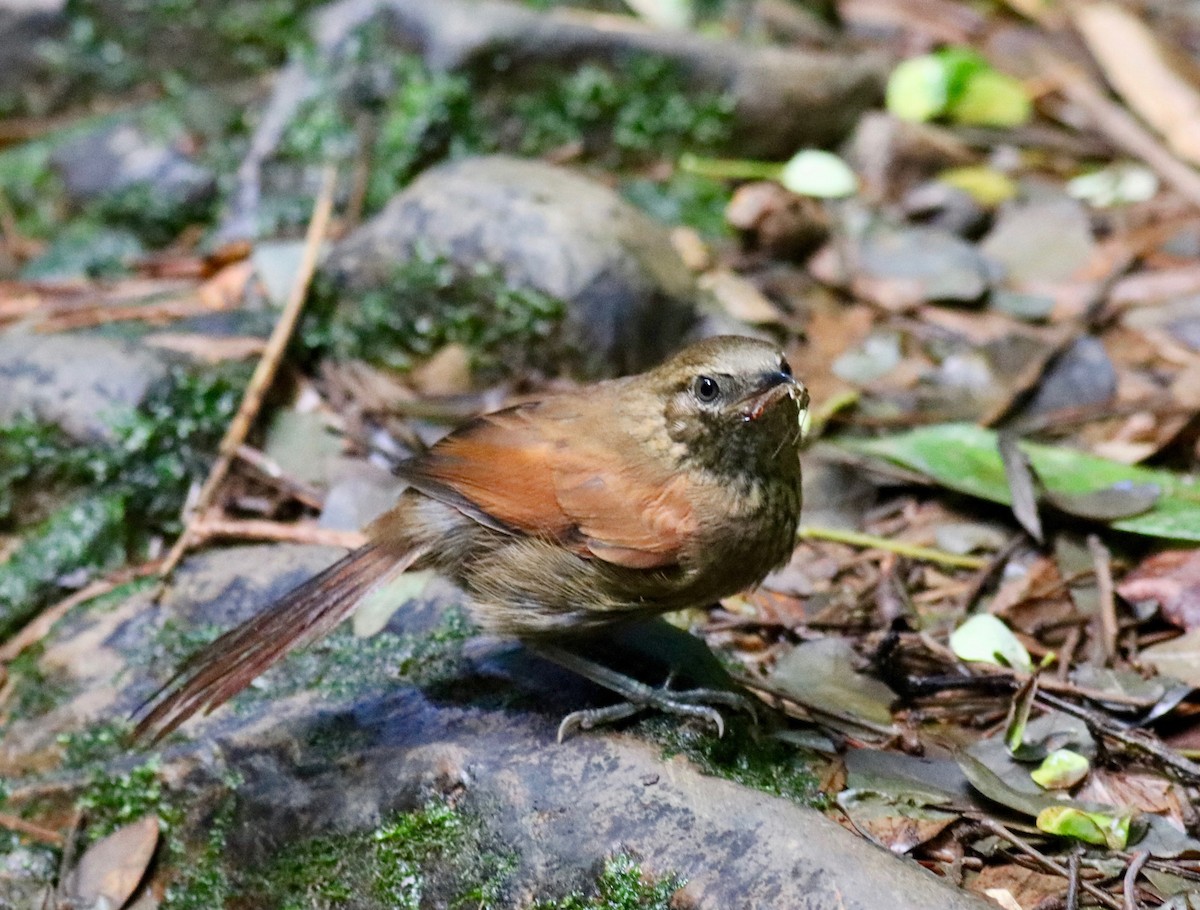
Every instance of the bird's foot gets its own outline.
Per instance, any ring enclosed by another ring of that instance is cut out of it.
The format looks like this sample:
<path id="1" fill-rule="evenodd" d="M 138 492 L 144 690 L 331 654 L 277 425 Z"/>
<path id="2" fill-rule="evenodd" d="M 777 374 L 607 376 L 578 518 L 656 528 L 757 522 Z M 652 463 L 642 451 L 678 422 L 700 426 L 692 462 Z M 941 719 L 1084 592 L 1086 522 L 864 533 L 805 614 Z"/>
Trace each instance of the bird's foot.
<path id="1" fill-rule="evenodd" d="M 724 718 L 714 705 L 748 713 L 757 721 L 757 715 L 751 701 L 743 695 L 729 690 L 701 688 L 686 690 L 673 690 L 670 677 L 662 687 L 653 687 L 568 651 L 551 647 L 537 647 L 537 653 L 622 696 L 625 701 L 601 708 L 580 710 L 568 714 L 559 725 L 557 738 L 560 743 L 574 732 L 590 729 L 623 720 L 648 710 L 698 719 L 710 725 L 719 737 L 724 735 Z"/>

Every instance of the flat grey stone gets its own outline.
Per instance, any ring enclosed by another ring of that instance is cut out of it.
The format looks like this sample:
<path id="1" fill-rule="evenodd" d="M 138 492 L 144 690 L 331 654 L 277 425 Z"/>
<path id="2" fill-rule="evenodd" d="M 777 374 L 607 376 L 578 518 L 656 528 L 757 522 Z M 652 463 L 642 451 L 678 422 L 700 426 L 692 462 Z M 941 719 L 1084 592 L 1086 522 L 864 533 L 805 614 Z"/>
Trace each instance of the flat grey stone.
<path id="1" fill-rule="evenodd" d="M 137 126 L 128 122 L 119 122 L 74 138 L 57 147 L 51 155 L 51 163 L 62 180 L 68 196 L 74 204 L 81 205 L 139 186 L 152 190 L 158 199 L 183 207 L 198 205 L 210 200 L 216 191 L 216 175 L 196 164 L 168 143 L 150 136 Z"/>
<path id="2" fill-rule="evenodd" d="M 1094 337 L 1085 335 L 1077 339 L 1047 370 L 1026 410 L 1029 415 L 1069 408 L 1105 403 L 1113 399 L 1117 392 L 1118 376 L 1102 342 Z"/>
<path id="3" fill-rule="evenodd" d="M 1012 205 L 1002 208 L 991 231 L 981 241 L 980 250 L 1003 267 L 1008 281 L 1017 287 L 1030 282 L 1056 282 L 1068 279 L 1089 261 L 1095 250 L 1095 243 L 1086 210 L 1078 201 L 1064 197 Z"/>
<path id="4" fill-rule="evenodd" d="M 0 423 L 23 415 L 56 425 L 71 437 L 81 442 L 99 441 L 110 437 L 110 422 L 113 417 L 138 405 L 145 397 L 152 384 L 168 375 L 164 361 L 148 350 L 113 339 L 88 335 L 41 335 L 10 332 L 0 336 Z"/>

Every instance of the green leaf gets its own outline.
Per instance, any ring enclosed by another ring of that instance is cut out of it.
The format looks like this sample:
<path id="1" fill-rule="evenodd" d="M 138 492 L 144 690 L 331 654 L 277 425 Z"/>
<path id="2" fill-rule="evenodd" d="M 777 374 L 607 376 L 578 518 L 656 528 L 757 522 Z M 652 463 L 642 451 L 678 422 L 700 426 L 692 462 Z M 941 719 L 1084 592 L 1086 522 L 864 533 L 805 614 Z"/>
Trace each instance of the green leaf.
<path id="1" fill-rule="evenodd" d="M 1130 827 L 1133 816 L 1130 812 L 1111 814 L 1099 812 L 1088 812 L 1069 806 L 1052 806 L 1044 809 L 1037 815 L 1036 824 L 1038 829 L 1051 834 L 1070 837 L 1095 845 L 1104 846 L 1114 850 L 1123 850 L 1129 841 Z"/>
<path id="2" fill-rule="evenodd" d="M 794 193 L 817 198 L 844 198 L 852 195 L 858 190 L 858 180 L 854 173 L 842 159 L 833 153 L 816 149 L 807 149 L 796 153 L 784 166 L 779 179 L 784 187 Z"/>
<path id="3" fill-rule="evenodd" d="M 1048 491 L 1069 496 L 1094 492 L 1109 487 L 1156 485 L 1162 493 L 1152 509 L 1144 513 L 1110 522 L 1111 528 L 1141 535 L 1200 542 L 1200 485 L 1168 471 L 1131 466 L 1064 447 L 1022 442 L 1021 446 Z M 882 458 L 924 474 L 946 488 L 1006 505 L 1010 504 L 1010 495 L 997 445 L 997 433 L 965 422 L 926 427 L 875 439 L 841 439 L 837 444 L 852 451 Z"/>
<path id="4" fill-rule="evenodd" d="M 1030 776 L 1038 785 L 1046 789 L 1069 789 L 1084 779 L 1090 770 L 1090 762 L 1086 757 L 1068 749 L 1057 749 L 1046 756 L 1038 768 L 1030 772 Z"/>
<path id="5" fill-rule="evenodd" d="M 1032 663 L 1027 650 L 1001 620 L 990 614 L 978 614 L 971 617 L 951 633 L 949 643 L 952 650 L 961 660 L 1008 666 L 1027 672 L 1031 671 Z"/>
<path id="6" fill-rule="evenodd" d="M 1019 759 L 1025 759 L 1030 753 L 1025 740 L 1026 730 L 1038 688 L 1038 674 L 1032 674 L 1014 696 L 1010 705 L 1004 738 L 1007 749 L 1012 756 Z M 1046 752 L 1042 751 L 1038 755 L 1030 760 L 1035 760 Z"/>
<path id="7" fill-rule="evenodd" d="M 982 126 L 1007 127 L 1020 125 L 1028 120 L 1032 112 L 1032 105 L 1024 87 L 1019 81 L 1009 76 L 989 69 L 977 72 L 969 78 L 960 96 L 952 99 L 948 111 L 949 117 L 957 123 Z"/>
<path id="8" fill-rule="evenodd" d="M 1014 126 L 1026 122 L 1033 108 L 1027 92 L 1018 80 L 992 69 L 984 59 L 970 49 L 946 48 L 935 53 L 909 59 L 898 65 L 889 78 L 886 95 L 887 109 L 900 119 L 921 122 L 944 116 L 958 123 L 991 126 Z"/>
<path id="9" fill-rule="evenodd" d="M 938 181 L 954 187 L 967 193 L 979 204 L 986 207 L 994 207 L 1017 196 L 1018 189 L 1014 180 L 999 170 L 985 165 L 950 168 L 938 175 Z"/>
<path id="10" fill-rule="evenodd" d="M 949 75 L 945 64 L 932 54 L 907 60 L 898 65 L 889 78 L 886 93 L 886 108 L 899 119 L 915 122 L 924 122 L 939 116 L 945 111 L 949 101 Z"/>

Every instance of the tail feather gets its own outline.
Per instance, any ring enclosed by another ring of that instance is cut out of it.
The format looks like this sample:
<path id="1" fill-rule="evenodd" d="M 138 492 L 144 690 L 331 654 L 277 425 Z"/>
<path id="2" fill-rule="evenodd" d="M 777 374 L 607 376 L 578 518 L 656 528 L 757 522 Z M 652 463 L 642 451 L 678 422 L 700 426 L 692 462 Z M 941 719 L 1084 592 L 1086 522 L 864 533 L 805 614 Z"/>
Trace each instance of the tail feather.
<path id="1" fill-rule="evenodd" d="M 208 713 L 245 688 L 257 676 L 293 650 L 322 638 L 355 609 L 359 602 L 382 581 L 407 569 L 422 554 L 419 548 L 398 558 L 394 549 L 368 543 L 287 594 L 264 611 L 227 632 L 186 661 L 179 671 L 137 711 L 143 714 L 134 731 L 135 740 L 148 737 L 153 741 L 161 740 L 197 712 Z"/>

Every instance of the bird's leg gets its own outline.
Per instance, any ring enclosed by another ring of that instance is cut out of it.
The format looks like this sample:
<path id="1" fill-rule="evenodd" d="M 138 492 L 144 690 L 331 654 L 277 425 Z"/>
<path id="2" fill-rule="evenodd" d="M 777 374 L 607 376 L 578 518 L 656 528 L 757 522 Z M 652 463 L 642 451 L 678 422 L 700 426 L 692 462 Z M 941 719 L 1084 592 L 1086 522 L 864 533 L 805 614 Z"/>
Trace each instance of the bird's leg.
<path id="1" fill-rule="evenodd" d="M 526 645 L 532 652 L 622 696 L 626 701 L 608 707 L 576 711 L 567 715 L 560 724 L 557 738 L 560 743 L 573 732 L 615 722 L 635 715 L 644 710 L 653 709 L 682 716 L 698 718 L 711 724 L 719 737 L 723 735 L 724 723 L 722 716 L 713 703 L 756 715 L 751 702 L 739 693 L 720 689 L 698 689 L 675 691 L 670 688 L 670 679 L 661 688 L 655 688 L 570 651 L 550 644 Z"/>

